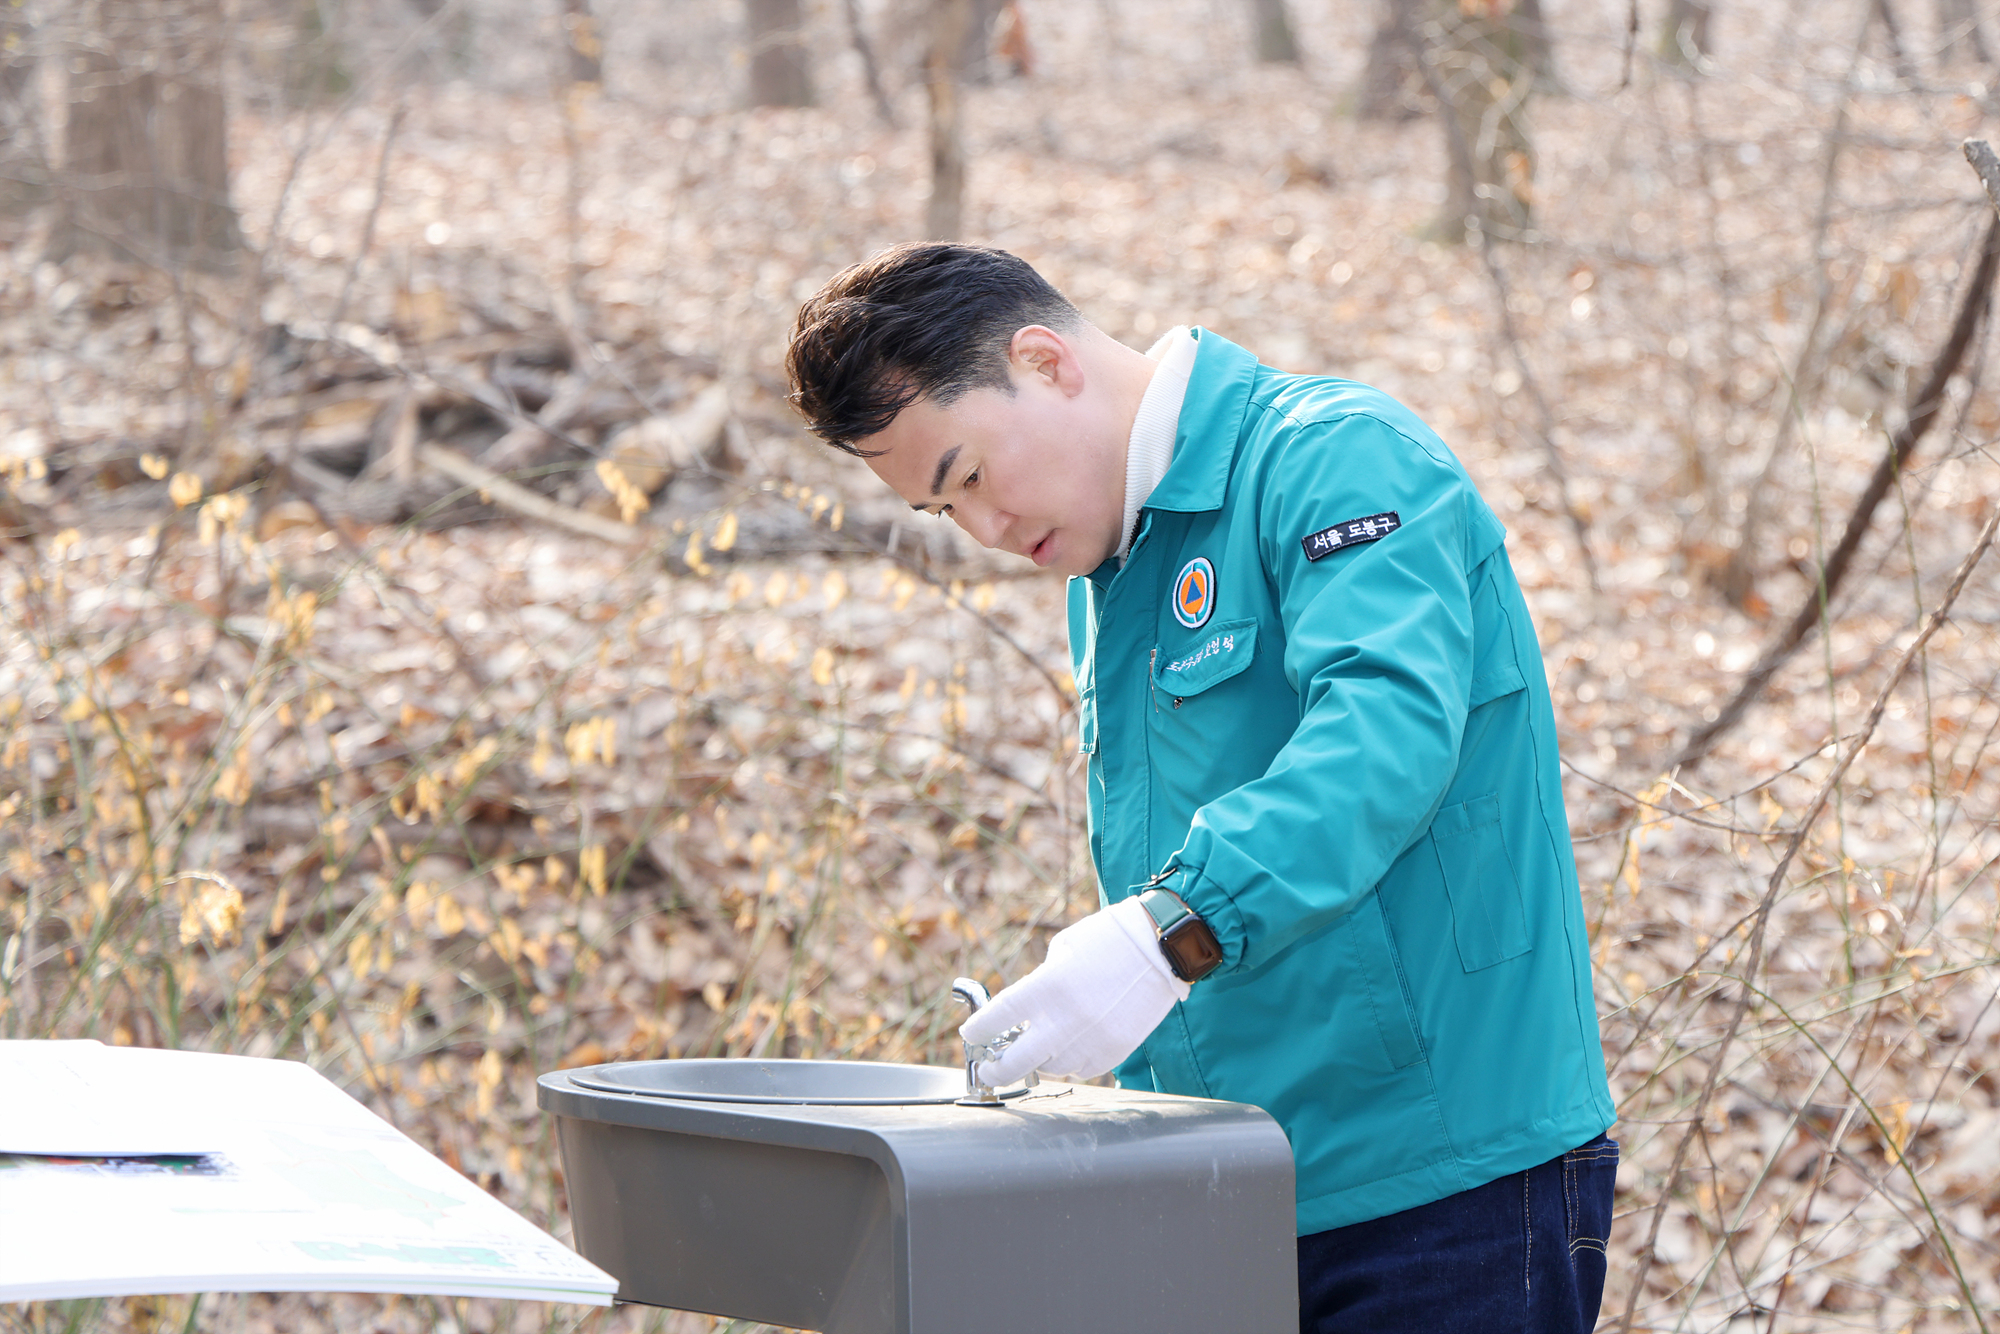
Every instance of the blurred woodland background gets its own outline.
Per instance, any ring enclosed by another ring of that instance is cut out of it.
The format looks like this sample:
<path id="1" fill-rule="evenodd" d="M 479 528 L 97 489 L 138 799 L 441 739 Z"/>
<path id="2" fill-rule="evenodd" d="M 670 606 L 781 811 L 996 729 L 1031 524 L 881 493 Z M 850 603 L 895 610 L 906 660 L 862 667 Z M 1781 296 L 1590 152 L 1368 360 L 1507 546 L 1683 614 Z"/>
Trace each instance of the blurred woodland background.
<path id="1" fill-rule="evenodd" d="M 1606 1330 L 1990 1331 L 2000 1308 L 2000 604 L 1990 543 L 2000 487 L 1990 299 L 1994 206 L 1959 144 L 2000 132 L 2000 15 L 1981 0 L 5 0 L 0 17 L 0 1031 L 305 1059 L 509 1203 L 567 1236 L 537 1072 L 620 1057 L 754 1052 L 954 1062 L 951 976 L 1018 977 L 1057 927 L 1094 906 L 1057 585 L 910 512 L 860 468 L 805 437 L 785 403 L 780 354 L 795 304 L 839 268 L 899 239 L 958 236 L 1028 257 L 1109 332 L 1141 348 L 1177 321 L 1210 326 L 1284 369 L 1349 375 L 1405 398 L 1452 442 L 1509 528 L 1554 687 L 1623 1158 Z M 423 1299 L 210 1296 L 5 1307 L 0 1330 L 709 1330 L 708 1317 Z"/>

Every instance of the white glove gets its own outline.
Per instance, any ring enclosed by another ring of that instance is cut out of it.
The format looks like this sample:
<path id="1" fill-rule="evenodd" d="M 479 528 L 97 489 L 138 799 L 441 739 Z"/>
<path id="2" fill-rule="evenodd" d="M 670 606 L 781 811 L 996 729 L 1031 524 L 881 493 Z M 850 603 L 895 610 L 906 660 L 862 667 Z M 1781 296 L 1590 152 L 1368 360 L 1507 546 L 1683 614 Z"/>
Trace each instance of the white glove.
<path id="1" fill-rule="evenodd" d="M 978 1079 L 995 1087 L 1019 1080 L 1035 1070 L 1089 1079 L 1112 1069 L 1132 1053 L 1191 988 L 1175 976 L 1159 946 L 1154 922 L 1136 896 L 1089 915 L 1053 936 L 1044 963 L 1022 979 L 1003 989 L 959 1028 L 967 1043 L 983 1046 L 1013 1027 L 1025 1024 L 1027 1029 L 994 1060 L 978 1062 Z"/>

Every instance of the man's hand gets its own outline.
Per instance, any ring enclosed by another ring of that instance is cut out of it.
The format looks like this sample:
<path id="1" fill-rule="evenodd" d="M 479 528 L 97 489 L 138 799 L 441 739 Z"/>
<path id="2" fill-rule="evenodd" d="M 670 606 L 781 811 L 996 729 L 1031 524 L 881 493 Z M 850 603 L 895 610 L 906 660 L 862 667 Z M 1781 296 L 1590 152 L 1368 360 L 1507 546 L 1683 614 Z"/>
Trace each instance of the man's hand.
<path id="1" fill-rule="evenodd" d="M 1027 1029 L 996 1059 L 978 1063 L 978 1078 L 994 1087 L 1013 1082 L 1038 1069 L 1053 1075 L 1089 1078 L 1105 1073 L 1129 1056 L 1191 988 L 1174 976 L 1159 947 L 1152 918 L 1135 897 L 1089 915 L 1052 937 L 1044 964 L 1019 981 L 1003 989 L 959 1028 L 962 1039 L 971 1044 L 986 1044 L 1009 1029 L 1025 1024 Z"/>

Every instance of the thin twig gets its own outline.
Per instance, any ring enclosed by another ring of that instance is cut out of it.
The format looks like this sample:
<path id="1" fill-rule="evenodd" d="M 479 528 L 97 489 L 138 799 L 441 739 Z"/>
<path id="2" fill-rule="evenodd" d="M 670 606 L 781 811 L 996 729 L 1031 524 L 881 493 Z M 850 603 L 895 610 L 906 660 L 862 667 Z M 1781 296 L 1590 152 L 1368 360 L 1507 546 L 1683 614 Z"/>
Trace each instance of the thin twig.
<path id="1" fill-rule="evenodd" d="M 1527 358 L 1524 345 L 1511 313 L 1509 285 L 1493 249 L 1493 241 L 1486 226 L 1478 227 L 1478 244 L 1481 259 L 1494 286 L 1502 335 L 1535 410 L 1546 467 L 1556 484 L 1559 502 L 1572 529 L 1592 592 L 1601 592 L 1601 584 L 1586 521 L 1575 502 L 1567 467 L 1554 438 L 1555 417 Z M 1447 115 L 1447 124 L 1455 126 L 1455 121 Z"/>
<path id="2" fill-rule="evenodd" d="M 364 219 L 360 239 L 346 273 L 328 325 L 336 328 L 344 322 L 363 265 L 371 249 L 381 210 L 387 196 L 389 167 L 392 160 L 394 144 L 406 114 L 406 104 L 399 100 L 393 109 L 379 149 L 371 201 Z"/>
<path id="3" fill-rule="evenodd" d="M 264 248 L 252 251 L 252 261 L 246 268 L 241 304 L 234 326 L 246 340 L 261 332 L 261 305 L 271 261 L 281 248 L 287 215 L 295 187 L 310 156 L 328 143 L 349 112 L 370 100 L 377 88 L 401 67 L 404 57 L 427 41 L 447 22 L 455 16 L 465 0 L 445 0 L 384 60 L 373 64 L 365 76 L 357 80 L 316 136 L 307 133 L 290 157 L 265 232 Z M 258 369 L 243 402 L 255 402 L 262 397 L 263 370 Z"/>
<path id="4" fill-rule="evenodd" d="M 1467 222 L 1470 229 L 1476 224 L 1478 252 L 1495 290 L 1501 332 L 1536 411 L 1541 442 L 1548 471 L 1555 482 L 1562 509 L 1570 522 L 1592 592 L 1602 591 L 1595 559 L 1589 540 L 1587 523 L 1573 498 L 1567 467 L 1554 440 L 1554 415 L 1526 357 L 1523 342 L 1513 320 L 1506 277 L 1493 250 L 1493 236 L 1477 212 Z M 1428 89 L 1439 104 L 1441 120 L 1453 152 L 1467 163 L 1474 161 L 1473 148 L 1453 111 L 1454 99 L 1435 69 L 1430 49 L 1418 51 L 1418 66 Z"/>
<path id="5" fill-rule="evenodd" d="M 1843 82 L 1822 162 L 1820 199 L 1814 222 L 1812 261 L 1816 279 L 1813 312 L 1786 382 L 1786 403 L 1777 420 L 1773 441 L 1762 465 L 1745 498 L 1744 516 L 1737 529 L 1737 541 L 1724 569 L 1724 594 L 1740 609 L 1751 590 L 1750 570 L 1761 528 L 1769 486 L 1805 410 L 1805 401 L 1817 383 L 1821 333 L 1833 303 L 1833 278 L 1826 250 L 1837 192 L 1842 151 L 1848 142 L 1846 131 L 1851 111 L 1852 93 L 1866 43 L 1868 16 L 1864 14 Z"/>
<path id="6" fill-rule="evenodd" d="M 1629 1334 L 1669 1204 L 1678 1190 L 1684 1172 L 1686 1157 L 1724 1070 L 1725 1059 L 1758 992 L 1754 981 L 1762 965 L 1768 922 L 1792 864 L 1846 773 L 1873 735 L 1902 680 L 1948 615 L 2000 528 L 2000 507 L 1996 507 L 1971 549 L 1958 568 L 1946 593 L 1916 638 L 1904 652 L 1878 694 L 1861 729 L 1850 739 L 1833 769 L 1816 792 L 1770 876 L 1763 896 L 1752 918 L 1746 965 L 1740 975 L 1742 990 L 1715 1052 L 1707 1079 L 1688 1114 L 1689 1127 L 1680 1140 L 1653 1209 L 1653 1217 L 1619 1326 L 1620 1334 Z"/>
<path id="7" fill-rule="evenodd" d="M 1630 85 L 1634 54 L 1640 25 L 1640 0 L 1630 0 L 1621 56 L 1621 77 L 1613 93 L 1622 92 Z"/>

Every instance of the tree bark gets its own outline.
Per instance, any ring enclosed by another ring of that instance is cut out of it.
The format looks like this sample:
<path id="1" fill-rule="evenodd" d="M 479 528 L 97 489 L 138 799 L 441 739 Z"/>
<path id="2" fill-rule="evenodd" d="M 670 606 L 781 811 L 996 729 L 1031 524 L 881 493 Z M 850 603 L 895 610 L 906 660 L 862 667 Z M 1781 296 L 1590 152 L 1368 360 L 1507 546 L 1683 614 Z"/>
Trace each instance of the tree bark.
<path id="1" fill-rule="evenodd" d="M 0 4 L 0 216 L 22 212 L 46 200 L 48 189 L 47 155 L 42 140 L 35 75 L 37 60 L 34 29 L 18 9 Z"/>
<path id="2" fill-rule="evenodd" d="M 957 58 L 965 32 L 973 19 L 972 0 L 933 0 L 933 30 L 927 65 L 930 104 L 931 192 L 926 211 L 926 240 L 956 241 L 961 234 L 963 199 L 966 170 L 961 122 L 962 92 L 956 74 Z"/>
<path id="3" fill-rule="evenodd" d="M 1515 239 L 1525 233 L 1532 223 L 1534 156 L 1525 109 L 1536 78 L 1525 58 L 1523 35 L 1512 23 L 1513 0 L 1432 0 L 1424 34 L 1425 76 L 1440 104 L 1447 146 L 1447 202 L 1428 234 L 1441 241 L 1463 242 L 1469 227 L 1479 226 L 1496 239 Z"/>
<path id="4" fill-rule="evenodd" d="M 70 97 L 62 187 L 66 213 L 53 250 L 60 257 L 82 250 L 116 253 L 154 264 L 225 265 L 243 242 L 229 197 L 226 115 L 220 86 L 222 18 L 220 0 L 86 0 L 79 27 L 86 37 L 71 54 Z"/>
<path id="5" fill-rule="evenodd" d="M 1364 120 L 1402 121 L 1416 118 L 1426 113 L 1419 36 L 1421 0 L 1383 0 L 1380 16 L 1366 54 L 1362 78 L 1355 96 L 1355 115 Z"/>
<path id="6" fill-rule="evenodd" d="M 1671 0 L 1661 28 L 1658 55 L 1665 65 L 1684 69 L 1698 69 L 1712 56 L 1711 25 L 1713 14 L 1713 0 Z"/>
<path id="7" fill-rule="evenodd" d="M 1301 56 L 1284 0 L 1252 0 L 1255 25 L 1255 55 L 1260 62 L 1299 64 Z"/>
<path id="8" fill-rule="evenodd" d="M 749 101 L 752 106 L 809 106 L 814 102 L 803 32 L 800 0 L 746 0 L 750 46 L 750 80 Z"/>

